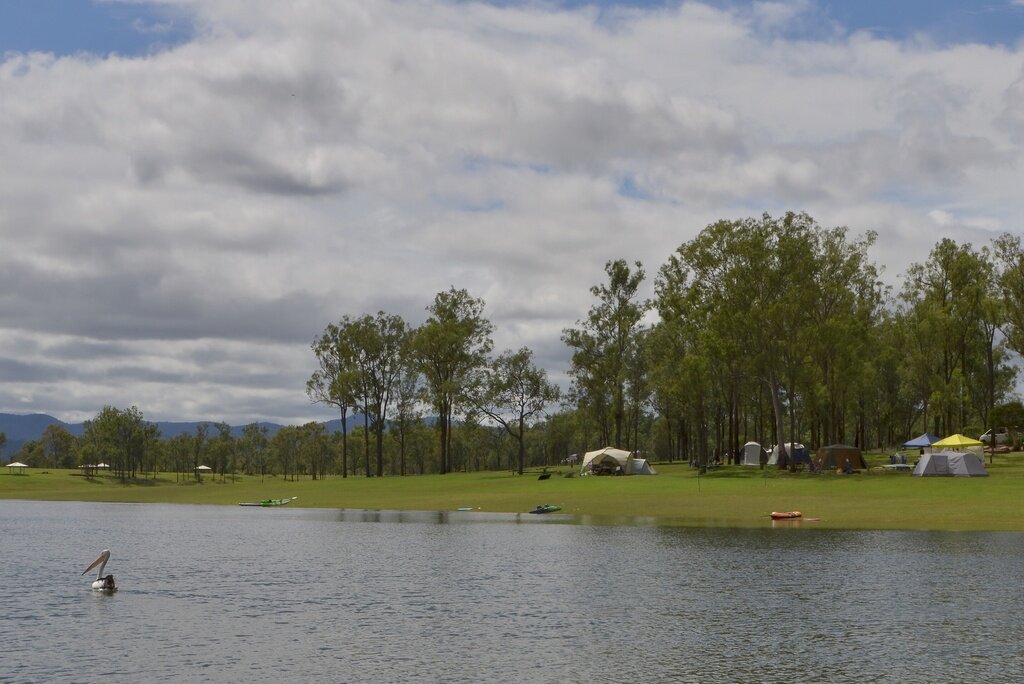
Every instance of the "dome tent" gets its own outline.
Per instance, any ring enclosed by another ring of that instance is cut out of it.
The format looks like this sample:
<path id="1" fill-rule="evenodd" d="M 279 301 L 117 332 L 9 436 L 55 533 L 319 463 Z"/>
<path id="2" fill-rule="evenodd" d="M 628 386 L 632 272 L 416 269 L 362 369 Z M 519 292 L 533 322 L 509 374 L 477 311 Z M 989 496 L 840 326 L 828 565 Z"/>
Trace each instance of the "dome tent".
<path id="1" fill-rule="evenodd" d="M 912 474 L 916 476 L 984 476 L 988 475 L 981 461 L 974 453 L 962 452 L 942 451 L 923 455 L 915 467 Z"/>
<path id="2" fill-rule="evenodd" d="M 810 458 L 808 450 L 803 444 L 790 442 L 786 444 L 786 447 L 789 458 L 789 462 L 793 464 L 806 464 L 810 463 Z M 767 465 L 777 465 L 779 457 L 779 446 L 775 445 L 772 449 L 770 458 Z"/>

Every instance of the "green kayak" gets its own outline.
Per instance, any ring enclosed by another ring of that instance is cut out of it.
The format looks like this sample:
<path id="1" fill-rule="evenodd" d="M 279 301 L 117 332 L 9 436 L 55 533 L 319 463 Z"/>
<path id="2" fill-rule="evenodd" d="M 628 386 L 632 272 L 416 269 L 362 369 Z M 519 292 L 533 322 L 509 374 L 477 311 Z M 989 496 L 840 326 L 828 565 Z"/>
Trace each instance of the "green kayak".
<path id="1" fill-rule="evenodd" d="M 244 506 L 269 507 L 285 505 L 291 502 L 295 497 L 290 498 L 276 499 L 269 499 L 256 502 L 240 502 L 239 505 Z"/>

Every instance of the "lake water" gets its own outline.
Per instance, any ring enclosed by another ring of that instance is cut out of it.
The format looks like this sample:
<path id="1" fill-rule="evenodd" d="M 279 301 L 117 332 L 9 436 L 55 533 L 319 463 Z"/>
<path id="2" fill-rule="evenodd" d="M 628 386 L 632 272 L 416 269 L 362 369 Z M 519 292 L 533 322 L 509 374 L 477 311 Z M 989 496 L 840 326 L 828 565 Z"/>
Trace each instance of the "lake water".
<path id="1" fill-rule="evenodd" d="M 1020 682 L 1024 676 L 1024 533 L 826 532 L 808 526 L 749 530 L 580 525 L 570 517 L 461 513 L 414 513 L 225 507 L 0 501 L 0 547 L 9 565 L 0 593 L 0 682 L 193 681 L 424 682 Z M 111 596 L 92 592 L 82 571 L 104 547 L 112 550 L 107 572 L 114 574 L 121 590 Z"/>

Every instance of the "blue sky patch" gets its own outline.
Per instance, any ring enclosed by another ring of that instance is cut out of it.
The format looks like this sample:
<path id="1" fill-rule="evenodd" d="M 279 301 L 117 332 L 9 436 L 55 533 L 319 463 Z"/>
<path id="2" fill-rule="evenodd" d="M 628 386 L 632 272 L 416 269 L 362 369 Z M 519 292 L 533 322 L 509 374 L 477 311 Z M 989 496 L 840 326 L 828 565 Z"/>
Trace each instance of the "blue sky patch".
<path id="1" fill-rule="evenodd" d="M 187 14 L 164 5 L 157 6 L 117 2 L 98 2 L 94 0 L 1 0 L 0 5 L 0 55 L 11 52 L 49 52 L 61 56 L 83 53 L 105 56 L 114 53 L 126 56 L 140 56 L 186 42 L 193 36 L 193 26 Z"/>
<path id="2" fill-rule="evenodd" d="M 0 5 L 0 53 L 37 51 L 50 52 L 60 56 L 85 52 L 98 55 L 119 54 L 129 56 L 144 55 L 186 42 L 194 35 L 192 21 L 186 10 L 162 4 L 146 4 L 113 0 L 1 0 Z M 902 40 L 923 36 L 939 45 L 969 43 L 1016 45 L 1024 38 L 1024 2 L 1017 0 L 820 0 L 782 31 L 787 38 L 826 39 L 832 36 L 837 25 L 845 32 L 867 31 L 883 39 Z M 679 6 L 678 0 L 551 0 L 550 6 L 574 9 L 589 6 L 608 12 L 623 8 L 652 9 Z M 752 12 L 757 3 L 747 0 L 703 0 L 706 4 L 744 14 Z M 537 4 L 527 0 L 490 0 L 496 6 Z"/>

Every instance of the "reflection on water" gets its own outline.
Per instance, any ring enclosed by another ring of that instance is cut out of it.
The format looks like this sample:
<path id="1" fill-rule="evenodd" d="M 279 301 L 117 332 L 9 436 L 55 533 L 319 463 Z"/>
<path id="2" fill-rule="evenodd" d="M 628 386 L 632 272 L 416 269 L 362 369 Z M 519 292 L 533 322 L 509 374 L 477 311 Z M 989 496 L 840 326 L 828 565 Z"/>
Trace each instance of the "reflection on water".
<path id="1" fill-rule="evenodd" d="M 808 528 L 748 530 L 594 526 L 563 517 L 457 512 L 356 511 L 0 501 L 0 547 L 15 563 L 3 586 L 0 628 L 6 639 L 0 681 L 194 681 L 491 682 L 853 682 L 1019 681 L 1024 662 L 1019 642 L 1024 612 L 1024 535 L 1003 533 L 829 532 Z M 111 596 L 93 593 L 81 571 L 104 547 L 113 552 L 106 570 L 116 576 L 121 591 Z"/>

